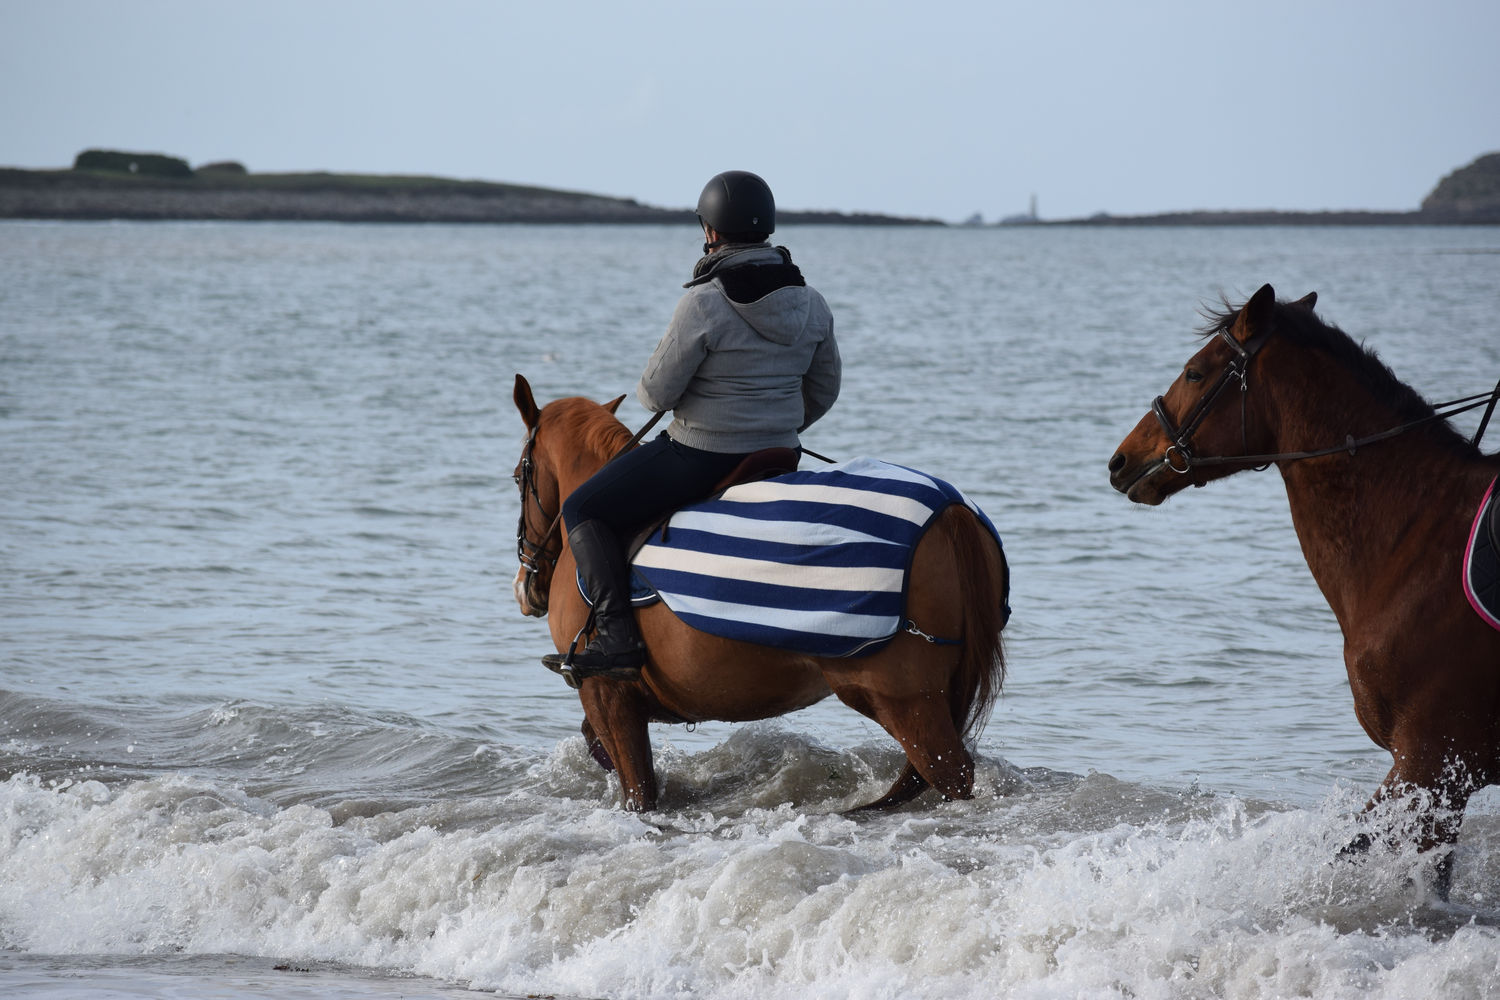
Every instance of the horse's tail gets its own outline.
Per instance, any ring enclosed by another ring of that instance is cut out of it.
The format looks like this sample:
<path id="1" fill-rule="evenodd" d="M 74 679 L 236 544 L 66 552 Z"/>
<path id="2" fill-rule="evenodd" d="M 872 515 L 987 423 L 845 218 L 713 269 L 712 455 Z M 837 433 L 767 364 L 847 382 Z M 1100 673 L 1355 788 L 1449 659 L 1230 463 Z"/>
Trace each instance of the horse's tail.
<path id="1" fill-rule="evenodd" d="M 948 515 L 939 519 L 955 558 L 959 581 L 964 595 L 962 652 L 949 693 L 950 710 L 955 724 L 964 740 L 977 739 L 1002 688 L 1005 672 L 1002 632 L 1008 620 L 1009 572 L 1003 549 L 977 516 L 966 508 L 955 504 Z"/>

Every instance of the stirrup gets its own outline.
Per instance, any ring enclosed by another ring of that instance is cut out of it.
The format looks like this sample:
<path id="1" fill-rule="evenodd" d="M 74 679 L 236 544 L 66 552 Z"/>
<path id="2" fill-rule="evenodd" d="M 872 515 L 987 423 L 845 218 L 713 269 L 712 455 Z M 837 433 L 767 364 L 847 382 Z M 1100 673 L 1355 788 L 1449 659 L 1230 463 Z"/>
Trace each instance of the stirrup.
<path id="1" fill-rule="evenodd" d="M 629 650 L 616 653 L 606 653 L 589 649 L 587 645 L 580 649 L 586 635 L 596 627 L 597 609 L 592 607 L 583 625 L 575 635 L 567 651 L 563 653 L 549 653 L 542 657 L 543 665 L 561 676 L 570 688 L 578 689 L 585 678 L 596 677 L 613 680 L 637 680 L 645 663 L 645 646 L 637 634 Z M 591 655 L 598 659 L 610 660 L 625 657 L 633 658 L 635 662 L 624 664 L 594 665 L 576 662 L 576 658 Z M 596 634 L 595 642 L 601 637 Z"/>
<path id="2" fill-rule="evenodd" d="M 643 664 L 626 666 L 606 666 L 596 667 L 573 663 L 574 650 L 570 650 L 566 653 L 549 653 L 542 657 L 543 665 L 554 672 L 559 674 L 570 688 L 578 689 L 585 678 L 596 677 L 611 680 L 634 680 L 639 678 Z"/>

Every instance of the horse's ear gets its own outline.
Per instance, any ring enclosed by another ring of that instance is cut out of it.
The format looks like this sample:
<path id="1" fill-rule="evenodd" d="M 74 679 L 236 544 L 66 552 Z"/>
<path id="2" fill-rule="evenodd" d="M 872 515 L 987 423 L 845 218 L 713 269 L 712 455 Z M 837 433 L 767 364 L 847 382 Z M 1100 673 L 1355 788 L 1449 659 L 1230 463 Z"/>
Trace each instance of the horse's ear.
<path id="1" fill-rule="evenodd" d="M 603 405 L 613 415 L 624 400 L 627 397 L 623 394 Z"/>
<path id="2" fill-rule="evenodd" d="M 1269 329 L 1272 322 L 1272 315 L 1276 300 L 1274 288 L 1268 283 L 1262 286 L 1241 309 L 1234 330 L 1234 337 L 1242 343 L 1246 343 L 1258 334 Z"/>
<path id="3" fill-rule="evenodd" d="M 540 411 L 535 402 L 531 388 L 528 382 L 522 374 L 516 373 L 515 380 L 513 398 L 527 428 L 534 428 L 538 423 Z"/>
<path id="4" fill-rule="evenodd" d="M 1291 304 L 1301 307 L 1311 312 L 1315 308 L 1317 300 L 1317 291 L 1311 291 L 1301 298 Z"/>

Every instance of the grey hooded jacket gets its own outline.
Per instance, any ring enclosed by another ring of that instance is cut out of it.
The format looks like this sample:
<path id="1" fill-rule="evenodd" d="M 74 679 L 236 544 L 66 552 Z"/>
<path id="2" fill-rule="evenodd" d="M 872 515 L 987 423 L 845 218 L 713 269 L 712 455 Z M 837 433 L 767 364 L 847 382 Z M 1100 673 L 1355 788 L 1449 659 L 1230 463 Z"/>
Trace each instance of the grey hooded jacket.
<path id="1" fill-rule="evenodd" d="M 717 452 L 746 453 L 764 448 L 798 446 L 798 433 L 827 412 L 839 394 L 841 363 L 833 331 L 832 313 L 822 295 L 806 285 L 786 251 L 766 245 L 724 247 L 701 262 L 676 308 L 666 332 L 650 358 L 636 391 L 640 403 L 653 413 L 673 409 L 675 418 L 666 432 L 674 440 L 690 447 Z"/>

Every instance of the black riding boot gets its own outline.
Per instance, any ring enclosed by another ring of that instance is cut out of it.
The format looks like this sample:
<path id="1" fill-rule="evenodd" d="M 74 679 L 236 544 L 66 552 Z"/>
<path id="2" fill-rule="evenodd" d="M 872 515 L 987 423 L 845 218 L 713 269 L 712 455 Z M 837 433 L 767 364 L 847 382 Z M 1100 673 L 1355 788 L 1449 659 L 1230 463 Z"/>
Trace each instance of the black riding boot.
<path id="1" fill-rule="evenodd" d="M 572 687 L 590 675 L 618 679 L 635 679 L 644 663 L 644 646 L 637 629 L 629 599 L 628 566 L 619 542 L 611 529 L 601 521 L 590 519 L 569 530 L 568 539 L 586 591 L 593 601 L 594 637 L 584 649 L 562 654 L 549 654 L 543 658 L 543 664 L 562 674 Z"/>

